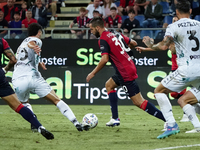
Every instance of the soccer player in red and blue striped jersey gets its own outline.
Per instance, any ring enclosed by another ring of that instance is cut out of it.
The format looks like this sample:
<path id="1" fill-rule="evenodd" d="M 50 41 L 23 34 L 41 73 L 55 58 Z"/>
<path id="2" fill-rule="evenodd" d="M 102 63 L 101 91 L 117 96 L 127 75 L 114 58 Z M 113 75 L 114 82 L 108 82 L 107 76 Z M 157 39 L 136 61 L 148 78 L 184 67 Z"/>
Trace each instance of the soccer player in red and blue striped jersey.
<path id="1" fill-rule="evenodd" d="M 91 33 L 98 37 L 100 36 L 99 43 L 99 45 L 101 52 L 102 57 L 99 63 L 92 72 L 87 75 L 86 81 L 89 82 L 95 75 L 97 73 L 105 66 L 108 61 L 110 61 L 116 72 L 106 83 L 106 89 L 109 96 L 110 104 L 111 105 L 112 117 L 110 121 L 105 125 L 110 126 L 115 126 L 120 124 L 120 121 L 118 117 L 117 100 L 117 95 L 115 90 L 114 89 L 119 86 L 122 86 L 127 95 L 131 98 L 132 102 L 138 107 L 142 109 L 148 113 L 164 121 L 166 121 L 165 120 L 160 110 L 159 110 L 151 103 L 143 98 L 140 92 L 139 86 L 138 86 L 136 81 L 134 80 L 138 77 L 136 68 L 134 63 L 132 59 L 128 54 L 130 50 L 130 48 L 126 45 L 130 43 L 130 39 L 125 38 L 122 34 L 115 34 L 109 31 L 104 27 L 104 23 L 102 19 L 98 17 L 91 20 L 90 25 Z"/>

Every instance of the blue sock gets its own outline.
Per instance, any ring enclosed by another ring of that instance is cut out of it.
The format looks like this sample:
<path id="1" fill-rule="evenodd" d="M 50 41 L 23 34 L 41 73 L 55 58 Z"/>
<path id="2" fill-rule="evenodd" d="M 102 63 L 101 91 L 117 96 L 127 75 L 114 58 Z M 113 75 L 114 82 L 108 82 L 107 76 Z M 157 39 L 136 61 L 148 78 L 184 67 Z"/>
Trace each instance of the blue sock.
<path id="1" fill-rule="evenodd" d="M 41 126 L 42 126 L 35 116 L 29 108 L 25 107 L 21 104 L 20 104 L 18 108 L 16 109 L 16 113 L 17 112 L 26 120 L 36 127 L 37 129 Z"/>
<path id="2" fill-rule="evenodd" d="M 165 123 L 166 121 L 161 111 L 156 108 L 153 104 L 146 100 L 141 104 L 140 108 L 142 109 L 151 115 L 154 116 L 159 119 L 163 120 Z"/>
<path id="3" fill-rule="evenodd" d="M 111 108 L 112 116 L 113 119 L 117 119 L 118 117 L 118 98 L 115 90 L 113 90 L 108 93 L 109 97 L 110 103 Z"/>

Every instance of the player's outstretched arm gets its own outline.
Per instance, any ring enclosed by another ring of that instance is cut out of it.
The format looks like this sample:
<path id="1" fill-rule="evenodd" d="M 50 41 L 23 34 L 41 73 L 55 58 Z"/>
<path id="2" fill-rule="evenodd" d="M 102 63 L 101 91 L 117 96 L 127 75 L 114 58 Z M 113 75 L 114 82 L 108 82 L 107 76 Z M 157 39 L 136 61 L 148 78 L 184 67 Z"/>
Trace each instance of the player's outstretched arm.
<path id="1" fill-rule="evenodd" d="M 140 52 L 138 53 L 149 51 L 156 51 L 150 48 L 148 48 L 137 46 L 139 47 L 135 47 L 136 49 L 136 51 Z"/>
<path id="2" fill-rule="evenodd" d="M 31 41 L 27 44 L 28 46 L 28 47 L 34 50 L 36 54 L 40 55 L 41 49 L 35 42 L 36 41 Z"/>
<path id="3" fill-rule="evenodd" d="M 14 66 L 17 61 L 17 60 L 12 50 L 13 49 L 6 49 L 8 50 L 4 50 L 4 54 L 9 58 L 9 62 L 3 69 L 5 72 L 6 74 L 7 72 L 8 71 Z"/>
<path id="4" fill-rule="evenodd" d="M 86 81 L 89 82 L 95 75 L 97 73 L 104 67 L 109 60 L 109 56 L 106 54 L 104 54 L 101 58 L 100 62 L 98 64 L 92 72 L 88 74 L 87 78 L 86 76 Z"/>
<path id="5" fill-rule="evenodd" d="M 128 46 L 132 49 L 136 46 L 137 46 L 137 42 L 136 41 L 131 39 L 131 40 Z"/>
<path id="6" fill-rule="evenodd" d="M 144 36 L 143 41 L 147 47 L 152 49 L 156 51 L 161 50 L 167 50 L 169 48 L 170 44 L 174 43 L 173 42 L 173 38 L 170 36 L 165 36 L 163 40 L 163 41 L 160 42 L 156 44 L 153 43 L 150 37 L 145 37 Z"/>

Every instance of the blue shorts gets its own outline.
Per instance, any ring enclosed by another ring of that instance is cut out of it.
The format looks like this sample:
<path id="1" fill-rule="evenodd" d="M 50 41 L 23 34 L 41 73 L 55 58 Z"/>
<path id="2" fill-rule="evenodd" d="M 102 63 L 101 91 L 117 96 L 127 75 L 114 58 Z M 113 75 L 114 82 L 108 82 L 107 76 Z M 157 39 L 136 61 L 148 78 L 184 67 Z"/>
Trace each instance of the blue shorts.
<path id="1" fill-rule="evenodd" d="M 112 78 L 114 81 L 118 86 L 122 86 L 123 89 L 127 96 L 131 97 L 134 96 L 140 92 L 139 86 L 138 85 L 136 81 L 135 80 L 131 81 L 128 81 L 124 82 L 121 76 L 117 74 L 116 74 L 112 76 Z"/>
<path id="2" fill-rule="evenodd" d="M 5 74 L 3 70 L 1 68 L 0 70 L 0 97 L 4 97 L 14 94 L 14 92 L 7 80 L 5 76 Z"/>

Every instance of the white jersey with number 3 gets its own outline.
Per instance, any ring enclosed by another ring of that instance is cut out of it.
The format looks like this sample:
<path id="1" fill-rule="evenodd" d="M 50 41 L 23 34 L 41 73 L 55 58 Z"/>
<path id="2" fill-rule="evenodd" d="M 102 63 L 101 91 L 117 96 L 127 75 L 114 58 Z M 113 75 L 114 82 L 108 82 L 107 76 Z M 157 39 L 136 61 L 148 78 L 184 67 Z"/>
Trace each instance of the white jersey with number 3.
<path id="1" fill-rule="evenodd" d="M 168 26 L 168 27 L 166 31 L 165 36 L 169 36 L 173 37 L 173 38 L 175 45 L 177 57 L 177 62 L 179 67 L 182 66 L 192 66 L 199 65 L 200 63 L 200 22 L 192 19 L 187 18 L 183 18 Z"/>
<path id="2" fill-rule="evenodd" d="M 18 48 L 16 54 L 17 62 L 14 67 L 13 78 L 14 79 L 18 78 L 19 77 L 28 75 L 35 76 L 41 76 L 40 72 L 38 70 L 38 65 L 40 60 L 40 56 L 39 56 L 35 53 L 33 49 L 31 49 L 28 47 L 28 43 L 32 41 L 36 41 L 35 42 L 41 49 L 42 45 L 42 41 L 38 38 L 34 37 L 29 37 L 25 39 Z"/>

